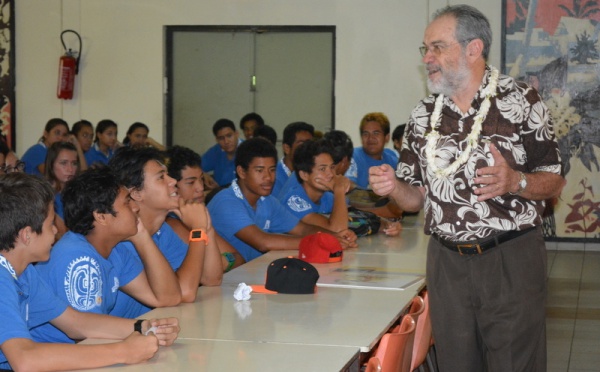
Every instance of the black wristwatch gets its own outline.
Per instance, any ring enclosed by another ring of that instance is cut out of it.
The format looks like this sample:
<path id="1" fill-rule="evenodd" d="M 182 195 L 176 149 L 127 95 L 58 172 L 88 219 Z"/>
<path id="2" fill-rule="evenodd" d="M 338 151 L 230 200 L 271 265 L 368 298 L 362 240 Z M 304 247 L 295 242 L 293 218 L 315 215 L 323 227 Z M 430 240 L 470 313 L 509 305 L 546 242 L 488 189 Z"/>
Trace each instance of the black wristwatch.
<path id="1" fill-rule="evenodd" d="M 142 324 L 145 319 L 138 319 L 134 324 L 134 332 L 140 332 L 138 333 L 142 334 Z"/>

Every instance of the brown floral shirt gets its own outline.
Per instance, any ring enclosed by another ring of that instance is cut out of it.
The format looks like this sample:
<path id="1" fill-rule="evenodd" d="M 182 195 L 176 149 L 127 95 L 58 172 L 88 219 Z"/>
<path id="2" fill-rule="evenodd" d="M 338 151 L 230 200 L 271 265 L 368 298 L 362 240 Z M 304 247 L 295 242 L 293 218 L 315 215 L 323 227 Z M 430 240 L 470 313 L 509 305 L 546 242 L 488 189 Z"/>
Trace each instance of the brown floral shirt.
<path id="1" fill-rule="evenodd" d="M 408 122 L 396 174 L 398 178 L 414 186 L 425 187 L 426 192 L 425 207 L 425 234 L 435 233 L 446 239 L 465 241 L 491 236 L 503 231 L 524 229 L 541 224 L 545 203 L 507 194 L 480 202 L 472 190 L 479 186 L 473 183 L 477 169 L 493 165 L 494 160 L 489 149 L 489 143 L 494 143 L 511 168 L 528 173 L 541 171 L 561 174 L 560 156 L 548 109 L 535 89 L 506 75 L 499 75 L 497 95 L 492 97 L 489 111 L 483 123 L 479 142 L 466 163 L 461 166 L 455 174 L 439 178 L 428 168 L 425 151 L 427 140 L 426 135 L 431 131 L 430 119 L 437 96 L 433 95 L 421 101 L 413 111 Z M 441 136 L 437 145 L 435 161 L 439 168 L 445 168 L 455 160 L 466 147 L 466 138 L 470 132 L 476 115 L 483 100 L 480 94 L 491 74 L 488 66 L 481 86 L 468 112 L 463 115 L 458 107 L 446 96 L 438 130 Z"/>

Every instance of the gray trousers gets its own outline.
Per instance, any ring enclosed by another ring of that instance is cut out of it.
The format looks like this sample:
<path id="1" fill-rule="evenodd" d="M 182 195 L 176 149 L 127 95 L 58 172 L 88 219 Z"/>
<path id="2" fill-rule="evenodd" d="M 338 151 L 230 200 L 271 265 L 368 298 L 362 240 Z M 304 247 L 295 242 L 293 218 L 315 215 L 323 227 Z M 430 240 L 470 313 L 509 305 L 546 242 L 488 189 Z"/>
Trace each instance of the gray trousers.
<path id="1" fill-rule="evenodd" d="M 488 372 L 546 371 L 545 309 L 547 293 L 547 259 L 545 246 L 540 227 L 486 251 L 482 255 L 464 256 L 445 247 L 432 237 L 429 242 L 427 261 L 427 284 L 430 302 L 430 310 L 438 363 L 440 371 L 459 372 Z"/>

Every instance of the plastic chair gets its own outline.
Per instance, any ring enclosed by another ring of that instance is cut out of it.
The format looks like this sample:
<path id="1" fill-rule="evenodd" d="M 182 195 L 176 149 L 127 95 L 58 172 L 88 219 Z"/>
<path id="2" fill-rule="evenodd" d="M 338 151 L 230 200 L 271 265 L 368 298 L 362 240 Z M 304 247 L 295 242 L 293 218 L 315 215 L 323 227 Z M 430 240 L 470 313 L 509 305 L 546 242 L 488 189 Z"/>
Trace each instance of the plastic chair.
<path id="1" fill-rule="evenodd" d="M 418 322 L 422 313 L 424 312 L 425 308 L 425 301 L 423 297 L 418 295 L 413 298 L 407 314 L 408 315 L 412 316 L 416 323 L 418 324 Z"/>
<path id="2" fill-rule="evenodd" d="M 376 357 L 372 357 L 367 361 L 365 372 L 380 372 L 382 371 L 381 364 L 378 358 Z"/>
<path id="3" fill-rule="evenodd" d="M 429 310 L 428 295 L 426 291 L 425 291 L 422 298 L 423 302 L 423 306 L 418 316 L 415 333 L 410 371 L 413 371 L 424 363 L 427 357 L 430 348 L 432 344 L 432 332 L 430 315 Z"/>
<path id="4" fill-rule="evenodd" d="M 410 372 L 410 365 L 412 357 L 412 351 L 414 339 L 414 334 L 416 326 L 414 319 L 410 316 L 404 316 L 400 324 L 391 332 L 384 335 L 381 340 L 378 348 L 374 356 L 370 358 L 367 364 L 367 369 L 371 363 L 373 369 L 368 371 L 395 372 Z M 376 369 L 379 365 L 380 369 Z"/>

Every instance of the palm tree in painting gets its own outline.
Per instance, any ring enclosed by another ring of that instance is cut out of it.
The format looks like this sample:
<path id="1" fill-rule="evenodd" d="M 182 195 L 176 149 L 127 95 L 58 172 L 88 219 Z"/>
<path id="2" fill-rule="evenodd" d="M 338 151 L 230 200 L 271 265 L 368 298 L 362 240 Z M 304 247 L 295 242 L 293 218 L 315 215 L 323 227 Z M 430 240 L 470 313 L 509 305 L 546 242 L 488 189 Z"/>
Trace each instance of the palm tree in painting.
<path id="1" fill-rule="evenodd" d="M 587 18 L 596 13 L 600 11 L 597 0 L 573 0 L 573 4 L 571 10 L 564 5 L 561 4 L 557 6 L 565 11 L 569 17 L 582 19 Z"/>
<path id="2" fill-rule="evenodd" d="M 506 34 L 513 34 L 517 32 L 522 32 L 525 27 L 527 15 L 529 4 L 529 0 L 514 0 L 515 12 L 515 17 L 513 21 L 510 25 L 507 25 Z"/>
<path id="3" fill-rule="evenodd" d="M 570 48 L 570 52 L 574 55 L 570 60 L 572 61 L 576 61 L 580 64 L 587 64 L 590 59 L 596 59 L 600 58 L 600 56 L 596 47 L 596 40 L 591 39 L 591 36 L 585 31 L 580 35 L 576 35 L 576 45 Z"/>

